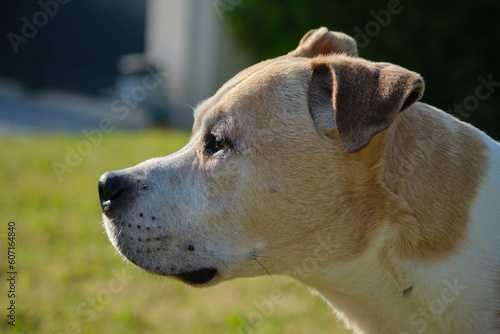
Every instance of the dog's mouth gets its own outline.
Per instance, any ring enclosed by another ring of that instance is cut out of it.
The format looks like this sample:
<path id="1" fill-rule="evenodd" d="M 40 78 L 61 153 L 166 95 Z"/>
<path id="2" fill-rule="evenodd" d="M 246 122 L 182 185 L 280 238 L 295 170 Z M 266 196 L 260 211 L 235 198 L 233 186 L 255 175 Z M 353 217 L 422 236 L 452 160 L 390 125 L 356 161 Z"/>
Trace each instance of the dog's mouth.
<path id="1" fill-rule="evenodd" d="M 203 284 L 207 283 L 213 279 L 217 274 L 217 269 L 211 268 L 204 268 L 188 272 L 183 272 L 172 276 L 176 277 L 189 284 Z"/>

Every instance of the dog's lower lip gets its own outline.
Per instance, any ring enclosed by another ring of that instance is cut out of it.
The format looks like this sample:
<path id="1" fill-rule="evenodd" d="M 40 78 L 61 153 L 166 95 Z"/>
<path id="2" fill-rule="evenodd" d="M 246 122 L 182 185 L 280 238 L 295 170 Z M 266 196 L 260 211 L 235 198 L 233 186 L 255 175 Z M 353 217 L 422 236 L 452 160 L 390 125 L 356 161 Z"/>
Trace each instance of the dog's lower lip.
<path id="1" fill-rule="evenodd" d="M 188 272 L 184 272 L 174 275 L 172 275 L 183 280 L 184 282 L 194 284 L 202 284 L 207 283 L 215 277 L 217 273 L 217 269 L 211 268 L 204 268 Z"/>

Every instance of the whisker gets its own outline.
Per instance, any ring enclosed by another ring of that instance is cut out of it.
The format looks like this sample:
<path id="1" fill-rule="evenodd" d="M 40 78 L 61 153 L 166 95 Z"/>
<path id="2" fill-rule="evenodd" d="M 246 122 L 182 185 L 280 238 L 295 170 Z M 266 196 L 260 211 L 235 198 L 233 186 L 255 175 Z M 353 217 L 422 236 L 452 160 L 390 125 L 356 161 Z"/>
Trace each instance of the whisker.
<path id="1" fill-rule="evenodd" d="M 279 289 L 278 288 L 272 276 L 265 266 L 255 257 L 253 259 L 263 268 L 271 279 L 275 288 L 275 289 Z"/>

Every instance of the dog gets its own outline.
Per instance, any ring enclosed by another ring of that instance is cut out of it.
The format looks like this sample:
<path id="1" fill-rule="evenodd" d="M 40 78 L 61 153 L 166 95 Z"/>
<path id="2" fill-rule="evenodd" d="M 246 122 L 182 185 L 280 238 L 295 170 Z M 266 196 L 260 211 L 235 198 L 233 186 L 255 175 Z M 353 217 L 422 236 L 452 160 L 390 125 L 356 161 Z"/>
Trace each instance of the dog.
<path id="1" fill-rule="evenodd" d="M 419 102 L 424 90 L 424 80 L 419 74 L 393 64 L 368 61 L 358 57 L 355 40 L 342 33 L 322 28 L 307 32 L 296 49 L 286 55 L 259 63 L 240 72 L 196 108 L 191 138 L 185 147 L 171 155 L 146 161 L 134 167 L 105 173 L 98 182 L 105 230 L 112 244 L 128 260 L 150 273 L 172 277 L 197 287 L 209 286 L 234 278 L 273 274 L 289 275 L 304 283 L 321 295 L 348 326 L 359 333 L 500 333 L 500 145 L 481 131 L 429 105 Z"/>

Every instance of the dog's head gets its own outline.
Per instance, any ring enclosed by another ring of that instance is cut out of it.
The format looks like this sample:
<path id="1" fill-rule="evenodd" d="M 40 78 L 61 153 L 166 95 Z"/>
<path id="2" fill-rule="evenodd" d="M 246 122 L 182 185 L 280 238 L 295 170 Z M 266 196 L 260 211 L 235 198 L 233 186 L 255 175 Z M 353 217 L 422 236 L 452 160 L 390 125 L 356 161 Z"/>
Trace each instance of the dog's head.
<path id="1" fill-rule="evenodd" d="M 106 231 L 112 243 L 127 259 L 151 273 L 177 277 L 188 283 L 196 285 L 210 284 L 237 277 L 289 272 L 297 258 L 328 252 L 328 261 L 343 261 L 362 253 L 376 228 L 381 208 L 372 208 L 383 201 L 384 192 L 373 179 L 380 167 L 378 158 L 384 142 L 384 132 L 401 112 L 417 101 L 423 93 L 423 79 L 417 74 L 392 64 L 371 62 L 358 58 L 354 40 L 346 35 L 321 29 L 311 31 L 304 36 L 297 49 L 284 56 L 257 64 L 241 72 L 229 81 L 212 97 L 197 106 L 191 139 L 183 149 L 171 155 L 146 161 L 134 167 L 104 174 L 99 181 L 99 191 Z"/>

